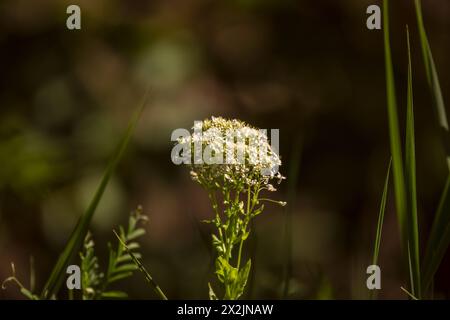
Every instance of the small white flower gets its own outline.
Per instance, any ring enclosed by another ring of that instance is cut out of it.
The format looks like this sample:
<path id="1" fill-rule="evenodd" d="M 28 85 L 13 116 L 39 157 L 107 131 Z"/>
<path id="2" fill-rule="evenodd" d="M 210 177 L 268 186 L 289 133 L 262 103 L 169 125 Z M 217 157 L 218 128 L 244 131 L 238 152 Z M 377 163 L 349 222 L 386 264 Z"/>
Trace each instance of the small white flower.
<path id="1" fill-rule="evenodd" d="M 194 132 L 191 136 L 182 139 L 182 143 L 190 143 L 200 145 L 203 153 L 206 147 L 215 154 L 219 153 L 224 156 L 217 159 L 222 159 L 222 163 L 196 164 L 192 165 L 192 172 L 191 176 L 194 181 L 208 183 L 208 186 L 220 185 L 225 182 L 230 183 L 242 189 L 251 186 L 259 184 L 271 191 L 277 190 L 268 181 L 275 178 L 280 180 L 284 178 L 278 171 L 278 168 L 281 164 L 281 160 L 277 153 L 272 149 L 268 141 L 265 131 L 252 127 L 241 121 L 235 119 L 229 120 L 219 117 L 212 117 L 201 122 L 196 120 L 193 128 Z"/>

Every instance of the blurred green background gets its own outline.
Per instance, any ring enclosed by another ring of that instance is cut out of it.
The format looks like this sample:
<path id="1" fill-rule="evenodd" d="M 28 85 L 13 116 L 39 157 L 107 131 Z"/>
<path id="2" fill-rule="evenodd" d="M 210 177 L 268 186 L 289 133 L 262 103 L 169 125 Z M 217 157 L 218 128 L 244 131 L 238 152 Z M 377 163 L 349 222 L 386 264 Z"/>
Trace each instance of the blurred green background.
<path id="1" fill-rule="evenodd" d="M 120 1 L 2 0 L 0 6 L 0 281 L 10 275 L 10 262 L 15 261 L 18 275 L 27 284 L 30 255 L 35 259 L 38 289 L 42 287 L 79 216 L 86 207 L 96 188 L 107 162 L 125 129 L 128 120 L 150 85 L 152 90 L 150 103 L 142 117 L 129 149 L 110 185 L 94 218 L 91 228 L 104 268 L 107 242 L 115 240 L 111 230 L 127 220 L 129 212 L 141 204 L 150 221 L 143 242 L 143 261 L 169 298 L 207 298 L 207 282 L 213 279 L 213 260 L 208 226 L 199 221 L 212 215 L 206 193 L 189 179 L 188 168 L 172 165 L 170 133 L 177 128 L 191 128 L 194 122 L 213 115 L 241 119 L 261 128 L 280 128 L 281 173 L 288 174 L 288 167 L 299 167 L 299 178 L 295 188 L 295 198 L 286 208 L 292 212 L 292 254 L 289 298 L 367 298 L 365 271 L 371 260 L 379 203 L 389 156 L 389 144 L 386 112 L 382 32 L 366 29 L 366 7 L 371 4 L 382 5 L 380 0 L 234 0 L 222 1 L 190 0 Z M 405 24 L 409 24 L 412 36 L 416 126 L 419 215 L 422 239 L 427 235 L 447 172 L 420 53 L 413 1 L 391 1 L 392 41 L 400 111 L 403 116 L 406 94 L 406 49 Z M 255 267 L 246 298 L 280 298 L 288 248 L 284 235 L 285 209 L 269 205 L 264 214 L 257 219 L 254 232 L 245 249 L 253 258 Z M 425 22 L 438 69 L 445 100 L 450 103 L 450 3 L 445 0 L 423 1 Z M 381 248 L 382 289 L 379 298 L 406 298 L 400 287 L 406 283 L 402 269 L 394 204 L 390 196 L 386 215 Z M 157 298 L 140 273 L 120 285 L 133 299 Z M 439 271 L 435 283 L 436 297 L 450 297 L 450 259 L 448 255 Z M 82 30 L 70 32 L 66 27 L 66 6 L 78 3 L 82 12 Z M 0 292 L 0 298 L 21 298 L 19 291 L 12 286 Z M 287 200 L 289 176 L 275 196 Z M 301 146 L 301 159 L 292 164 L 292 155 L 296 145 Z"/>

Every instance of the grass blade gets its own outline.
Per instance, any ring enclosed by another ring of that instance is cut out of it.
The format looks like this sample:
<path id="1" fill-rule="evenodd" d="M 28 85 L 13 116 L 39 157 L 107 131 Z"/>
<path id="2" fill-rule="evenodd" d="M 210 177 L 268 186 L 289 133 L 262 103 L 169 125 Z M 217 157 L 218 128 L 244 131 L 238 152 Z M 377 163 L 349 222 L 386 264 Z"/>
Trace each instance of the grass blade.
<path id="1" fill-rule="evenodd" d="M 389 183 L 390 174 L 392 161 L 392 157 L 389 162 L 388 169 L 386 175 L 383 191 L 381 200 L 380 205 L 377 225 L 375 241 L 372 264 L 377 266 L 378 260 L 381 241 L 383 223 L 387 199 L 387 195 Z"/>
<path id="2" fill-rule="evenodd" d="M 449 129 L 448 120 L 444 103 L 438 76 L 428 39 L 425 29 L 423 20 L 420 0 L 415 0 L 415 7 L 422 51 L 426 74 L 432 97 L 435 106 L 439 124 L 444 144 L 444 148 L 446 149 L 446 155 L 447 165 L 450 171 L 449 137 Z"/>
<path id="3" fill-rule="evenodd" d="M 449 175 L 443 192 L 440 201 L 432 227 L 429 238 L 422 267 L 424 276 L 422 286 L 424 293 L 430 286 L 434 276 L 445 254 L 450 243 L 450 175 Z"/>
<path id="4" fill-rule="evenodd" d="M 407 159 L 405 164 L 407 167 L 406 176 L 407 180 L 405 180 L 405 172 L 403 166 L 402 149 L 399 130 L 394 76 L 391 53 L 389 30 L 389 0 L 383 0 L 383 7 L 384 40 L 385 56 L 387 102 L 389 126 L 391 150 L 393 165 L 393 175 L 397 216 L 400 232 L 400 236 L 405 260 L 405 266 L 408 270 L 410 275 L 410 285 L 413 294 L 419 296 L 420 284 L 419 256 L 418 247 L 418 232 L 415 195 L 415 166 L 414 143 L 414 134 L 412 106 L 412 72 L 409 76 L 408 87 L 408 104 L 410 107 L 407 116 L 407 146 Z M 406 186 L 406 181 L 408 184 L 408 190 Z M 411 255 L 410 247 L 413 251 Z"/>
<path id="5" fill-rule="evenodd" d="M 50 298 L 57 293 L 63 281 L 65 274 L 65 270 L 70 261 L 75 257 L 82 244 L 88 230 L 91 220 L 102 197 L 108 183 L 125 151 L 139 119 L 148 99 L 148 92 L 146 93 L 144 101 L 132 118 L 124 135 L 115 153 L 109 162 L 101 181 L 87 209 L 79 219 L 64 249 L 60 255 L 42 291 L 41 296 L 44 300 Z"/>
<path id="6" fill-rule="evenodd" d="M 450 175 L 446 183 L 432 226 L 426 249 L 422 267 L 423 271 L 423 278 L 422 287 L 425 292 L 428 289 L 450 243 Z M 448 120 L 441 90 L 439 79 L 427 36 L 424 25 L 420 0 L 415 0 L 415 7 L 421 46 L 427 79 L 438 118 L 439 125 L 441 129 L 445 149 L 449 150 L 448 145 L 449 131 Z M 450 155 L 447 150 L 446 159 L 450 171 Z"/>
<path id="7" fill-rule="evenodd" d="M 383 223 L 387 199 L 387 195 L 389 183 L 390 171 L 391 171 L 392 157 L 391 158 L 388 167 L 385 180 L 379 211 L 378 218 L 376 233 L 374 248 L 372 261 L 372 265 L 378 265 L 379 250 L 380 250 L 382 231 Z M 374 290 L 371 290 L 370 296 L 372 300 L 375 298 L 375 294 Z"/>
<path id="8" fill-rule="evenodd" d="M 389 0 L 383 0 L 383 11 L 385 62 L 387 101 L 387 106 L 389 127 L 391 151 L 392 157 L 393 176 L 397 217 L 400 229 L 400 233 L 402 244 L 405 248 L 407 247 L 406 234 L 407 229 L 406 226 L 406 195 L 402 156 L 402 152 L 398 122 L 397 106 L 395 90 L 395 86 L 393 69 L 390 45 L 389 28 L 389 12 L 388 8 L 389 4 Z"/>
<path id="9" fill-rule="evenodd" d="M 145 268 L 138 258 L 135 255 L 127 246 L 122 240 L 120 236 L 113 230 L 114 233 L 118 239 L 121 244 L 125 249 L 130 256 L 135 264 L 144 275 L 146 279 L 151 285 L 159 297 L 163 300 L 168 300 L 166 296 L 159 286 L 153 279 L 153 278 Z"/>
<path id="10" fill-rule="evenodd" d="M 409 32 L 408 27 L 406 27 L 408 56 L 408 73 L 407 96 L 407 105 L 405 155 L 405 172 L 408 206 L 407 204 L 408 252 L 408 257 L 410 270 L 411 290 L 413 295 L 420 298 L 421 289 L 420 276 L 419 243 L 418 223 L 417 212 L 416 177 L 415 143 L 414 124 L 413 97 L 412 74 L 411 54 Z"/>

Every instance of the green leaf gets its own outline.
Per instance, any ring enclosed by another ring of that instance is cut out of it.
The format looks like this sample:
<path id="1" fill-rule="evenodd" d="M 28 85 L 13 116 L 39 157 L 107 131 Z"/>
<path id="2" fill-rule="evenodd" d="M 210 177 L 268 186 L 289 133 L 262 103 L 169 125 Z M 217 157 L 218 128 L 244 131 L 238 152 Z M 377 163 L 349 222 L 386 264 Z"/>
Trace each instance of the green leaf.
<path id="1" fill-rule="evenodd" d="M 128 230 L 128 234 L 129 234 L 134 230 L 136 229 L 137 219 L 137 218 L 132 215 L 131 215 L 129 219 Z"/>
<path id="2" fill-rule="evenodd" d="M 420 279 L 417 222 L 417 212 L 415 201 L 415 172 L 414 139 L 414 132 L 412 106 L 412 77 L 411 67 L 409 68 L 408 95 L 408 105 L 410 106 L 407 118 L 407 141 L 406 145 L 407 151 L 407 158 L 405 164 L 407 167 L 405 172 L 403 166 L 402 149 L 399 130 L 394 76 L 390 46 L 389 25 L 389 0 L 383 0 L 384 37 L 386 80 L 388 114 L 390 139 L 393 167 L 393 176 L 395 195 L 397 216 L 400 232 L 400 236 L 403 250 L 406 261 L 405 265 L 410 272 L 411 276 L 410 286 L 414 294 L 420 295 Z"/>
<path id="3" fill-rule="evenodd" d="M 415 7 L 422 53 L 427 79 L 436 111 L 443 141 L 444 147 L 447 151 L 446 157 L 447 165 L 450 171 L 450 164 L 449 143 L 449 129 L 448 120 L 442 94 L 438 75 L 431 50 L 425 29 L 423 20 L 420 0 L 415 0 Z"/>
<path id="4" fill-rule="evenodd" d="M 79 219 L 64 249 L 60 255 L 41 293 L 41 297 L 45 299 L 56 295 L 64 279 L 66 266 L 67 267 L 70 262 L 76 255 L 82 244 L 93 216 L 101 199 L 110 179 L 122 157 L 129 143 L 130 139 L 148 99 L 148 93 L 147 93 L 142 104 L 132 118 L 124 135 L 115 153 L 109 162 L 101 181 L 86 211 Z"/>
<path id="5" fill-rule="evenodd" d="M 124 247 L 127 253 L 132 257 L 133 261 L 139 269 L 144 275 L 146 279 L 153 288 L 158 295 L 162 300 L 168 300 L 166 296 L 161 289 L 153 279 L 153 278 L 140 261 L 134 254 L 131 250 L 129 250 L 127 246 L 123 241 L 119 235 L 114 231 L 114 233 L 119 241 Z"/>
<path id="6" fill-rule="evenodd" d="M 226 275 L 226 269 L 228 269 L 230 267 L 227 261 L 221 256 L 218 256 L 216 260 L 216 270 L 215 272 L 220 282 L 224 283 L 224 282 Z"/>
<path id="7" fill-rule="evenodd" d="M 388 167 L 385 179 L 384 186 L 380 203 L 376 233 L 374 249 L 372 263 L 374 265 L 378 265 L 378 260 L 381 242 L 382 232 L 383 225 L 385 212 L 387 199 L 387 195 L 389 184 L 390 171 L 391 171 L 392 158 L 391 157 Z"/>
<path id="8" fill-rule="evenodd" d="M 130 251 L 131 249 L 132 251 L 140 248 L 140 244 L 137 242 L 130 242 L 132 243 L 128 243 L 127 245 Z"/>
<path id="9" fill-rule="evenodd" d="M 239 271 L 238 276 L 237 283 L 238 281 L 238 288 L 237 290 L 235 299 L 237 299 L 243 294 L 245 287 L 247 283 L 248 278 L 251 268 L 251 260 L 249 259 L 246 264 L 244 268 Z"/>
<path id="10" fill-rule="evenodd" d="M 98 263 L 98 259 L 95 254 L 95 245 L 90 232 L 88 232 L 86 236 L 84 241 L 83 250 L 80 254 L 81 264 L 80 263 L 81 273 L 82 295 L 82 300 L 89 300 L 96 299 L 101 291 L 99 291 L 101 282 L 103 279 L 103 275 L 100 271 Z M 73 290 L 69 291 L 71 297 L 73 297 Z"/>
<path id="11" fill-rule="evenodd" d="M 126 255 L 123 255 L 116 260 L 116 262 L 117 264 L 127 262 L 132 261 L 132 257 L 128 254 L 124 254 Z M 141 254 L 139 253 L 134 253 L 134 254 L 137 258 L 141 258 Z"/>
<path id="12" fill-rule="evenodd" d="M 130 241 L 142 236 L 145 234 L 145 229 L 141 228 L 139 228 L 135 230 L 128 234 L 127 238 L 126 236 L 127 241 Z M 129 245 L 128 247 L 130 248 Z"/>
<path id="13" fill-rule="evenodd" d="M 446 184 L 440 199 L 439 206 L 434 218 L 426 249 L 422 267 L 423 272 L 422 283 L 422 288 L 424 292 L 429 289 L 435 274 L 441 262 L 450 243 L 450 176 L 448 176 Z M 415 7 L 423 59 L 427 78 L 441 130 L 444 147 L 448 151 L 449 131 L 448 120 L 442 94 L 438 75 L 424 25 L 420 0 L 415 0 Z M 450 156 L 447 152 L 446 156 L 447 164 L 450 170 Z"/>
<path id="14" fill-rule="evenodd" d="M 212 300 L 218 300 L 218 298 L 213 289 L 212 288 L 211 284 L 208 281 L 209 295 L 209 299 Z"/>
<path id="15" fill-rule="evenodd" d="M 396 100 L 394 76 L 390 45 L 388 0 L 383 0 L 384 42 L 386 78 L 387 102 L 388 116 L 391 150 L 392 158 L 393 176 L 397 217 L 400 230 L 400 236 L 404 250 L 407 248 L 407 221 L 406 210 L 407 202 L 403 166 L 401 142 L 398 123 L 397 104 Z"/>
<path id="16" fill-rule="evenodd" d="M 393 174 L 397 215 L 400 227 L 401 237 L 403 240 L 406 233 L 406 195 L 402 156 L 401 143 L 398 123 L 397 104 L 396 100 L 394 76 L 391 54 L 389 32 L 389 25 L 388 0 L 383 0 L 383 7 L 384 35 L 385 59 L 386 79 L 387 101 L 390 141 L 393 166 Z"/>
<path id="17" fill-rule="evenodd" d="M 215 234 L 212 234 L 212 240 L 214 245 L 220 245 L 221 243 L 221 242 Z"/>
<path id="18" fill-rule="evenodd" d="M 408 73 L 407 96 L 407 114 L 405 151 L 406 155 L 405 160 L 405 173 L 408 204 L 408 227 L 408 255 L 410 270 L 410 278 L 412 294 L 420 298 L 421 294 L 420 269 L 419 250 L 419 237 L 418 228 L 417 207 L 416 184 L 416 171 L 415 148 L 414 120 L 413 101 L 412 70 L 409 31 L 406 27 L 407 38 L 408 60 Z"/>
<path id="19" fill-rule="evenodd" d="M 422 288 L 424 292 L 429 288 L 436 272 L 445 254 L 450 243 L 450 176 L 449 174 L 445 187 L 443 191 L 431 230 L 423 263 L 423 281 Z"/>
<path id="20" fill-rule="evenodd" d="M 381 238 L 382 233 L 383 229 L 384 215 L 386 208 L 387 197 L 389 186 L 389 177 L 391 172 L 392 156 L 389 160 L 389 163 L 384 182 L 383 192 L 381 196 L 380 207 L 378 214 L 377 228 L 375 238 L 375 242 L 373 252 L 372 265 L 378 265 L 378 258 L 380 254 Z M 377 290 L 370 290 L 370 299 L 375 299 L 377 294 Z"/>
<path id="21" fill-rule="evenodd" d="M 131 272 L 137 270 L 137 266 L 134 264 L 127 264 L 119 266 L 117 268 L 116 267 L 112 273 L 113 275 L 127 272 Z"/>
<path id="22" fill-rule="evenodd" d="M 133 273 L 131 272 L 125 272 L 127 273 L 123 273 L 117 274 L 108 278 L 107 281 L 108 284 L 121 280 L 125 278 L 131 277 Z"/>

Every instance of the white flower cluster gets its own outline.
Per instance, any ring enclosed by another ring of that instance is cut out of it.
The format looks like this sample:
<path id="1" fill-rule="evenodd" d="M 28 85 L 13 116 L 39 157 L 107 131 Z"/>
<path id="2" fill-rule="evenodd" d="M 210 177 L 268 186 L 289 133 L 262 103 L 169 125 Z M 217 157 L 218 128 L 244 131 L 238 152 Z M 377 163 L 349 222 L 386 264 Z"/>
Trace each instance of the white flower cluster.
<path id="1" fill-rule="evenodd" d="M 190 151 L 194 159 L 192 166 L 191 177 L 202 185 L 209 188 L 219 188 L 224 184 L 230 185 L 235 189 L 244 189 L 250 186 L 260 185 L 270 191 L 275 191 L 274 187 L 268 182 L 272 179 L 276 179 L 280 182 L 284 178 L 278 171 L 281 161 L 279 156 L 269 144 L 266 131 L 252 127 L 239 120 L 229 120 L 219 117 L 214 117 L 194 123 L 194 134 L 181 138 L 179 142 L 191 146 Z"/>

